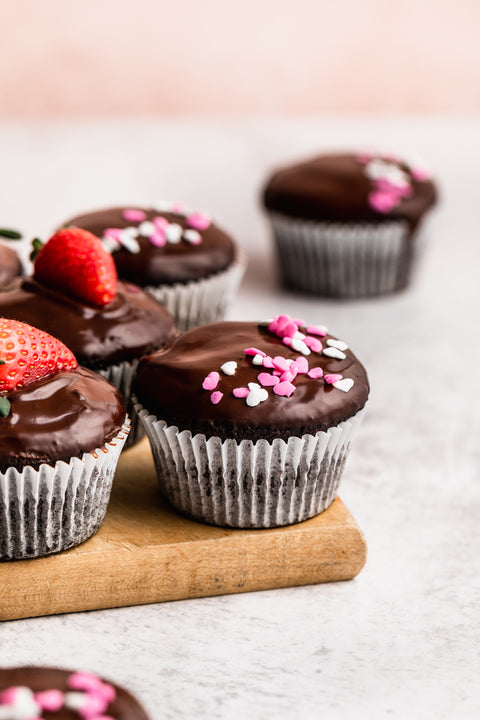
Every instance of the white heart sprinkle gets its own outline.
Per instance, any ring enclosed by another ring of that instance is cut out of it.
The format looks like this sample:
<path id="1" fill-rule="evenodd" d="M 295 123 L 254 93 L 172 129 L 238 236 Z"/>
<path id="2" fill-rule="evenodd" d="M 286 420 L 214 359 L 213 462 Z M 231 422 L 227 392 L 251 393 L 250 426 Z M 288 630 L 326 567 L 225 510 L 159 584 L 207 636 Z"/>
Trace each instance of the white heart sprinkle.
<path id="1" fill-rule="evenodd" d="M 302 353 L 304 355 L 308 355 L 310 354 L 310 350 L 304 342 L 300 339 L 295 338 L 293 339 L 292 340 L 291 347 L 294 351 Z"/>
<path id="2" fill-rule="evenodd" d="M 327 356 L 328 357 L 337 359 L 342 360 L 346 358 L 346 357 L 345 353 L 338 349 L 334 347 L 328 347 L 323 350 L 323 355 Z"/>
<path id="3" fill-rule="evenodd" d="M 341 351 L 348 349 L 348 345 L 344 342 L 340 340 L 330 339 L 326 340 L 328 346 L 336 348 Z"/>
<path id="4" fill-rule="evenodd" d="M 294 339 L 303 340 L 306 336 L 305 334 L 299 331 L 296 331 L 294 334 L 292 339 Z"/>
<path id="5" fill-rule="evenodd" d="M 261 402 L 265 402 L 268 398 L 268 391 L 262 388 L 256 383 L 251 382 L 247 384 L 250 390 L 249 394 L 246 399 L 246 403 L 249 407 L 253 407 L 257 406 Z"/>
<path id="6" fill-rule="evenodd" d="M 130 237 L 134 238 L 138 237 L 139 234 L 140 236 L 139 228 L 135 227 L 127 227 L 123 229 L 122 233 L 127 235 Z"/>
<path id="7" fill-rule="evenodd" d="M 185 241 L 186 241 L 193 244 L 198 244 L 200 243 L 202 239 L 200 234 L 197 230 L 191 229 L 186 229 L 183 233 L 183 237 Z"/>
<path id="8" fill-rule="evenodd" d="M 259 354 L 257 354 L 253 356 L 252 360 L 252 364 L 257 365 L 263 365 L 263 356 Z"/>
<path id="9" fill-rule="evenodd" d="M 117 242 L 112 238 L 107 238 L 109 237 L 102 239 L 102 243 L 107 252 L 111 253 L 119 249 L 120 246 L 118 242 Z"/>
<path id="10" fill-rule="evenodd" d="M 137 254 L 140 250 L 140 246 L 136 238 L 130 236 L 129 234 L 122 231 L 121 236 L 121 243 L 126 249 L 132 253 Z"/>
<path id="11" fill-rule="evenodd" d="M 337 381 L 333 383 L 333 387 L 344 392 L 348 392 L 354 384 L 354 380 L 350 378 L 344 378 L 342 379 Z"/>
<path id="12" fill-rule="evenodd" d="M 237 367 L 237 362 L 235 361 L 226 361 L 220 368 L 220 370 L 225 374 L 230 376 L 235 374 Z"/>
<path id="13" fill-rule="evenodd" d="M 183 232 L 183 228 L 178 224 L 174 223 L 170 223 L 165 230 L 165 234 L 166 238 L 169 243 L 176 244 L 180 242 Z"/>
<path id="14" fill-rule="evenodd" d="M 64 697 L 64 702 L 65 706 L 72 710 L 80 710 L 86 703 L 87 698 L 86 693 L 82 692 L 67 692 Z"/>
<path id="15" fill-rule="evenodd" d="M 138 230 L 141 235 L 148 237 L 156 232 L 156 229 L 153 223 L 149 221 L 144 221 L 138 226 Z"/>

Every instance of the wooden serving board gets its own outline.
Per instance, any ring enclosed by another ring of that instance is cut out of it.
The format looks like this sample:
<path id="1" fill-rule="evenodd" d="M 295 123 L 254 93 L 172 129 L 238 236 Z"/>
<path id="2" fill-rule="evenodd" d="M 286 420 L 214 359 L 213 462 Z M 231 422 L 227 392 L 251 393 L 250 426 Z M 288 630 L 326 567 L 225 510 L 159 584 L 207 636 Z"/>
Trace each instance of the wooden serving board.
<path id="1" fill-rule="evenodd" d="M 121 456 L 106 518 L 101 528 L 94 537 L 74 549 L 43 558 L 0 563 L 0 621 L 60 613 L 98 609 L 350 579 L 360 572 L 366 561 L 366 544 L 362 532 L 339 498 L 321 515 L 297 525 L 267 530 L 234 530 L 210 526 L 189 520 L 176 513 L 163 499 L 158 488 L 153 462 L 147 438 Z"/>

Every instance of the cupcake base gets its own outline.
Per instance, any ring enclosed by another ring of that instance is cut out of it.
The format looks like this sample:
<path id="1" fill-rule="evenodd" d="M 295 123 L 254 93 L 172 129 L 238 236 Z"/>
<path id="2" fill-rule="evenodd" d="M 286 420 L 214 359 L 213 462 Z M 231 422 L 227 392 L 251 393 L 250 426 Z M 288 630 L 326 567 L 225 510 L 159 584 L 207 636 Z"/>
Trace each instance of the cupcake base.
<path id="1" fill-rule="evenodd" d="M 207 438 L 201 434 L 192 435 L 188 430 L 180 431 L 176 426 L 168 426 L 137 404 L 136 409 L 145 426 L 149 438 L 162 492 L 171 505 L 181 513 L 191 518 L 214 525 L 236 528 L 271 528 L 297 523 L 317 515 L 327 508 L 334 500 L 350 444 L 364 413 L 364 408 L 342 424 L 311 435 L 281 439 L 237 442 L 233 439 Z"/>
<path id="2" fill-rule="evenodd" d="M 98 530 L 105 516 L 116 466 L 129 431 L 130 422 L 127 418 L 118 435 L 101 448 L 78 457 L 71 458 L 70 462 L 59 461 L 53 465 L 42 464 L 38 470 L 28 466 L 21 471 L 11 468 L 0 474 L 0 560 L 35 558 L 68 549 L 85 541 Z"/>
<path id="3" fill-rule="evenodd" d="M 236 294 L 245 271 L 247 262 L 246 255 L 242 252 L 237 251 L 236 256 L 232 264 L 225 270 L 207 278 L 184 284 L 178 283 L 173 285 L 147 286 L 143 288 L 165 306 L 173 316 L 180 333 L 194 327 L 223 319 L 228 308 Z"/>
<path id="4" fill-rule="evenodd" d="M 399 221 L 377 224 L 356 224 L 324 223 L 290 218 L 276 213 L 270 215 L 282 279 L 285 286 L 308 293 L 325 296 L 350 298 L 380 295 L 400 290 L 408 285 L 414 260 L 417 238 L 412 235 L 407 223 Z"/>

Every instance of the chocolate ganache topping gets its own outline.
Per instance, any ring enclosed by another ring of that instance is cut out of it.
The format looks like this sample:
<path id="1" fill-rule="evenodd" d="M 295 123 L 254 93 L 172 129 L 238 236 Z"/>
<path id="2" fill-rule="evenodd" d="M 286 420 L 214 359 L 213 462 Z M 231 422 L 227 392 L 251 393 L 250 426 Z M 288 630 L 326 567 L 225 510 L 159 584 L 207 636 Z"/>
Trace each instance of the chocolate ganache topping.
<path id="1" fill-rule="evenodd" d="M 9 467 L 13 466 L 20 470 L 27 464 L 37 469 L 42 462 L 51 463 L 61 459 L 66 460 L 101 447 L 117 435 L 125 419 L 125 409 L 119 392 L 109 383 L 96 373 L 86 368 L 79 367 L 75 370 L 58 372 L 32 382 L 25 387 L 11 390 L 7 394 L 11 405 L 8 417 L 0 417 L 0 472 L 4 472 Z"/>
<path id="2" fill-rule="evenodd" d="M 273 174 L 264 190 L 264 204 L 268 210 L 302 219 L 331 222 L 390 222 L 394 220 L 404 220 L 413 232 L 424 214 L 436 201 L 436 188 L 423 167 L 408 164 L 392 155 L 346 154 L 327 154 L 280 169 Z"/>
<path id="3" fill-rule="evenodd" d="M 92 720 L 150 720 L 145 712 L 132 695 L 128 691 L 93 674 L 81 672 L 72 672 L 61 669 L 36 667 L 17 667 L 6 669 L 0 669 L 0 717 L 6 720 L 30 720 L 35 717 L 55 720 L 76 720 L 80 718 Z"/>
<path id="4" fill-rule="evenodd" d="M 140 362 L 134 389 L 137 399 L 147 410 L 168 424 L 210 436 L 253 440 L 302 435 L 327 429 L 352 416 L 364 406 L 368 398 L 369 384 L 365 370 L 344 342 L 337 340 L 321 326 L 309 326 L 283 315 L 264 325 L 247 322 L 218 322 L 191 330 L 176 340 L 172 347 L 163 354 L 153 354 Z"/>
<path id="5" fill-rule="evenodd" d="M 185 283 L 208 277 L 224 270 L 234 261 L 235 247 L 232 238 L 201 213 L 183 211 L 179 203 L 161 204 L 156 208 L 135 208 L 115 207 L 81 215 L 69 219 L 64 225 L 80 227 L 101 238 L 112 253 L 119 277 L 144 287 L 149 285 Z"/>
<path id="6" fill-rule="evenodd" d="M 40 328 L 61 340 L 74 354 L 80 364 L 95 369 L 123 361 L 130 361 L 146 353 L 168 346 L 176 335 L 173 319 L 163 306 L 136 286 L 119 282 L 114 300 L 103 307 L 93 307 L 30 278 L 20 279 L 7 291 L 0 293 L 0 316 L 18 320 Z"/>
<path id="7" fill-rule="evenodd" d="M 8 285 L 13 279 L 22 274 L 22 266 L 19 258 L 14 249 L 9 247 L 3 243 L 0 243 L 0 287 Z"/>

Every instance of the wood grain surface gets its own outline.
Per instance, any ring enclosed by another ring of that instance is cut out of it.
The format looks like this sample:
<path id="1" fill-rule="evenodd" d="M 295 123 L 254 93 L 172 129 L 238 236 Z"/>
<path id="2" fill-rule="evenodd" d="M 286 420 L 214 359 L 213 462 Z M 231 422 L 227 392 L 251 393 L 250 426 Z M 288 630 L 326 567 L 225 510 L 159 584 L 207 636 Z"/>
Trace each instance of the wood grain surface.
<path id="1" fill-rule="evenodd" d="M 94 537 L 74 549 L 43 558 L 0 563 L 0 621 L 45 615 L 225 594 L 351 579 L 362 570 L 366 559 L 366 544 L 362 532 L 339 498 L 320 516 L 296 525 L 269 530 L 233 530 L 205 525 L 180 516 L 163 499 L 158 488 L 148 441 L 144 440 L 121 456 L 106 518 L 102 527 Z"/>

